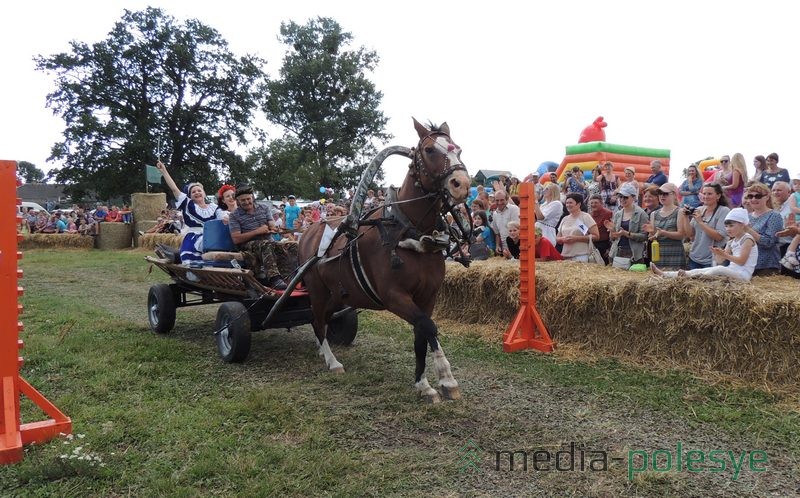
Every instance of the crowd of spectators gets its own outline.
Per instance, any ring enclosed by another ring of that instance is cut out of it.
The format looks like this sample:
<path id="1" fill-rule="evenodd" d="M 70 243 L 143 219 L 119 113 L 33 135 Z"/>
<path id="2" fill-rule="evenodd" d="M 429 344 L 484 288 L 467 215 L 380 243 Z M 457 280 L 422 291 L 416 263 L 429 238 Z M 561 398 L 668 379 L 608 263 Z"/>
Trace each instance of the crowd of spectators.
<path id="1" fill-rule="evenodd" d="M 625 168 L 623 178 L 616 177 L 611 162 L 599 164 L 592 173 L 592 180 L 585 180 L 583 171 L 575 167 L 560 184 L 555 173 L 549 173 L 549 181 L 541 184 L 538 174 L 530 174 L 524 181 L 534 183 L 536 222 L 532 229 L 536 237 L 537 259 L 566 259 L 588 261 L 593 246 L 599 250 L 605 263 L 621 269 L 630 269 L 632 265 L 656 263 L 658 271 L 667 270 L 682 276 L 689 270 L 734 265 L 739 275 L 762 276 L 782 274 L 800 278 L 800 179 L 790 180 L 787 170 L 778 167 L 779 157 L 776 153 L 753 158 L 754 174 L 749 176 L 744 155 L 721 156 L 720 165 L 705 182 L 696 163 L 688 166 L 685 180 L 679 186 L 669 182 L 658 159 L 651 163 L 651 176 L 644 182 L 637 182 L 633 168 Z M 491 233 L 481 230 L 481 240 L 494 239 L 496 244 L 489 256 L 518 259 L 519 208 L 514 189 L 519 189 L 515 179 L 502 177 L 493 183 L 493 192 L 489 194 L 480 185 L 474 198 L 468 201 L 476 226 L 489 227 Z M 538 251 L 542 238 L 554 247 L 557 258 L 548 250 Z M 743 218 L 741 213 L 747 213 L 747 222 L 740 232 L 736 226 Z M 749 248 L 751 238 L 754 250 L 741 253 L 742 247 Z M 755 261 L 751 268 L 747 266 L 749 260 Z"/>
<path id="2" fill-rule="evenodd" d="M 127 204 L 121 208 L 113 204 L 110 209 L 104 204 L 98 203 L 94 209 L 88 210 L 74 203 L 70 209 L 56 209 L 51 213 L 30 208 L 23 215 L 23 220 L 19 228 L 19 232 L 52 234 L 69 233 L 93 236 L 99 234 L 99 222 L 116 222 L 129 224 L 133 222 L 132 213 Z"/>

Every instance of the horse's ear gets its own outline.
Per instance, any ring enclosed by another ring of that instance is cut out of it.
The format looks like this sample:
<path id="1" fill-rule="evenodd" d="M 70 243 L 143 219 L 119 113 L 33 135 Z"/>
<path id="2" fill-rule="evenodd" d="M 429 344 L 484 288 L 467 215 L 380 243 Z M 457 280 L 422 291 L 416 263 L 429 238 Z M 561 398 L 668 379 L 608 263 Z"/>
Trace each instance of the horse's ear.
<path id="1" fill-rule="evenodd" d="M 439 130 L 443 133 L 447 135 L 450 135 L 449 125 L 445 122 L 439 127 Z"/>
<path id="2" fill-rule="evenodd" d="M 418 133 L 419 138 L 423 138 L 425 136 L 429 133 L 429 131 L 425 126 L 420 123 L 414 118 L 412 117 L 414 124 L 415 129 Z"/>

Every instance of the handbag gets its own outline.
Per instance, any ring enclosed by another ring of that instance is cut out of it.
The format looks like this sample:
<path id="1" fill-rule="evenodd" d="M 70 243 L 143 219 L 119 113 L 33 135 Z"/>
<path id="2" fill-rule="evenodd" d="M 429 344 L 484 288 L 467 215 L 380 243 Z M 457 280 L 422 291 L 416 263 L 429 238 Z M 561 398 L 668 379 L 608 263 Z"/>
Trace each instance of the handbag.
<path id="1" fill-rule="evenodd" d="M 605 261 L 604 261 L 600 252 L 594 245 L 591 238 L 590 236 L 588 241 L 589 247 L 590 252 L 588 258 L 588 262 L 603 265 L 605 265 Z"/>

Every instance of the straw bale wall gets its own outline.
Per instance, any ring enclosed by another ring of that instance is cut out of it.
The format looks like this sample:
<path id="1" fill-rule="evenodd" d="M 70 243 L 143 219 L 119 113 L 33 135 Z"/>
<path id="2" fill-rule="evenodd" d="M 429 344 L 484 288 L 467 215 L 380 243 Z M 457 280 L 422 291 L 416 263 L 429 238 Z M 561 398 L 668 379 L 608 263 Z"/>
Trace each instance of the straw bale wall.
<path id="1" fill-rule="evenodd" d="M 624 357 L 665 359 L 700 370 L 708 369 L 753 381 L 767 380 L 782 383 L 800 382 L 800 287 L 796 280 L 786 277 L 755 277 L 750 284 L 724 279 L 659 279 L 649 273 L 639 273 L 574 262 L 537 262 L 536 287 L 537 307 L 554 340 L 580 344 L 595 352 Z M 439 294 L 434 317 L 468 323 L 492 325 L 484 328 L 497 335 L 490 340 L 502 341 L 502 334 L 519 307 L 519 262 L 494 260 L 475 262 L 468 268 L 449 263 L 444 284 Z"/>
<path id="2" fill-rule="evenodd" d="M 94 237 L 86 235 L 72 234 L 65 233 L 59 234 L 46 234 L 34 233 L 36 234 L 25 235 L 17 246 L 21 249 L 61 248 L 74 249 L 84 249 L 86 250 L 94 248 Z"/>

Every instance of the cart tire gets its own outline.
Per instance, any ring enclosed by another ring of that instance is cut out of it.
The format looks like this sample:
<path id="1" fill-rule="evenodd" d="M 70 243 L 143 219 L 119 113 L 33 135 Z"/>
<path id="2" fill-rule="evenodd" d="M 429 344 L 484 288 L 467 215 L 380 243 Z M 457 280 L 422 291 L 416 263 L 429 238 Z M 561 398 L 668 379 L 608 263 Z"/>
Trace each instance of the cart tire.
<path id="1" fill-rule="evenodd" d="M 165 334 L 171 331 L 175 324 L 176 318 L 176 299 L 172 289 L 169 284 L 158 284 L 151 287 L 148 294 L 147 309 L 148 307 L 148 318 L 151 329 L 156 333 L 161 334 Z"/>
<path id="2" fill-rule="evenodd" d="M 347 346 L 351 345 L 357 335 L 358 327 L 358 315 L 357 310 L 353 309 L 342 316 L 329 322 L 326 335 L 329 342 L 333 344 Z"/>
<path id="3" fill-rule="evenodd" d="M 219 355 L 225 363 L 236 363 L 243 362 L 248 356 L 251 345 L 251 326 L 250 317 L 246 307 L 240 302 L 233 301 L 223 303 L 218 310 L 215 326 L 216 334 L 216 339 Z"/>

